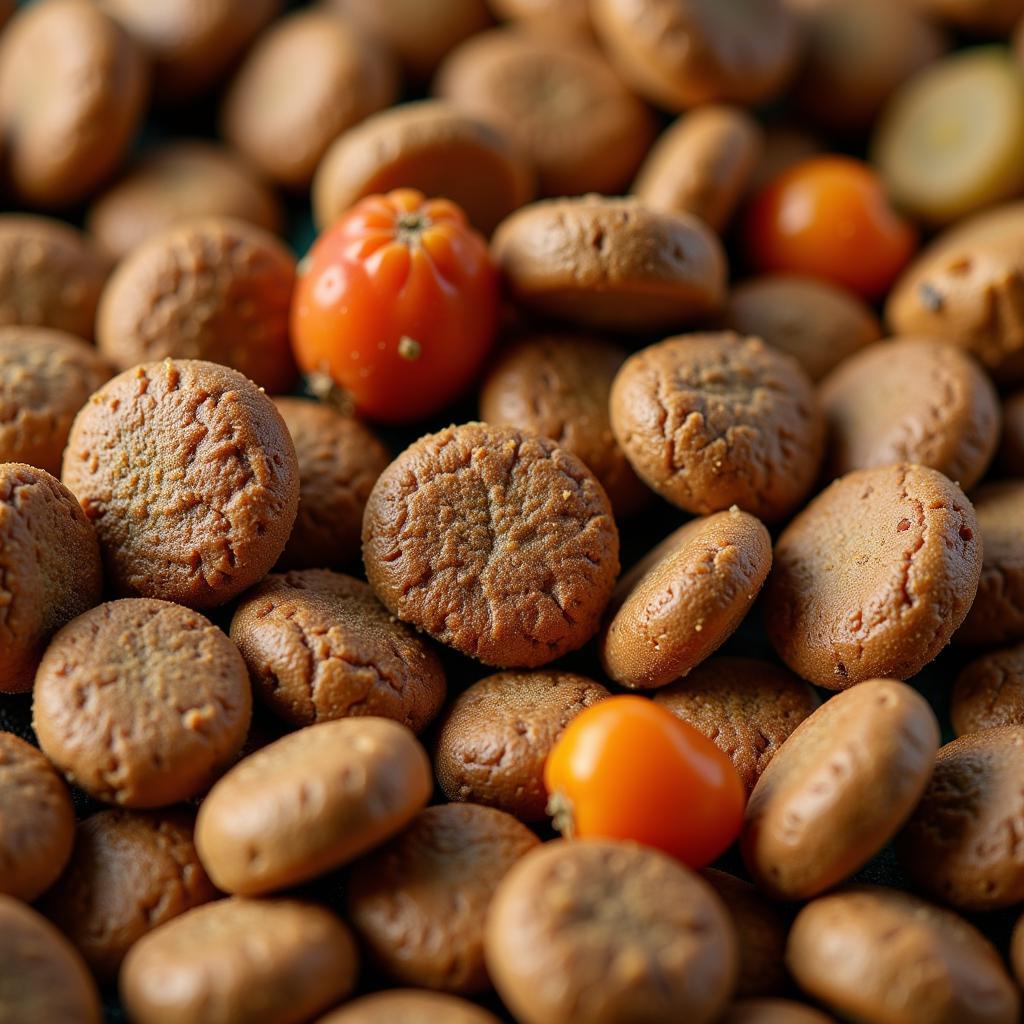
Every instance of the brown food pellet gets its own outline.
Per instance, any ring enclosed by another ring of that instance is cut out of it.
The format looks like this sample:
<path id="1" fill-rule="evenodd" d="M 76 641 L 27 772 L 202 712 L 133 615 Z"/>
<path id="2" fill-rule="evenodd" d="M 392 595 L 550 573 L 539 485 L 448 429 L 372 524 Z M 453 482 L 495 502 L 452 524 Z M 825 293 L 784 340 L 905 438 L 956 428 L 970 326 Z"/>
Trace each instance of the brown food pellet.
<path id="1" fill-rule="evenodd" d="M 957 676 L 950 698 L 950 719 L 956 734 L 961 735 L 1007 725 L 1024 726 L 1024 644 L 985 654 L 966 665 Z"/>
<path id="2" fill-rule="evenodd" d="M 1018 392 L 1005 399 L 1002 408 L 1002 420 L 1003 424 L 1001 440 L 998 456 L 998 466 L 1005 476 L 1024 477 L 1024 392 Z"/>
<path id="3" fill-rule="evenodd" d="M 365 996 L 350 1002 L 319 1020 L 316 1024 L 396 1024 L 399 1020 L 411 1024 L 499 1024 L 498 1018 L 481 1007 L 464 999 L 443 993 L 418 990 L 392 989 Z"/>

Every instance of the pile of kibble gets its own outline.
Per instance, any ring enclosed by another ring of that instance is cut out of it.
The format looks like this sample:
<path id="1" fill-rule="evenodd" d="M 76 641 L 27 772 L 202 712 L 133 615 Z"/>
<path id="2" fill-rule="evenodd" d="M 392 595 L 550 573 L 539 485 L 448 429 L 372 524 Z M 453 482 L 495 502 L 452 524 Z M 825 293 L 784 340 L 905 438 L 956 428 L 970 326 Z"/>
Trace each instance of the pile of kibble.
<path id="1" fill-rule="evenodd" d="M 0 1024 L 828 1024 L 1014 1024 L 1021 1019 L 1024 942 L 1024 0 L 210 0 L 0 1 L 0 957 Z"/>

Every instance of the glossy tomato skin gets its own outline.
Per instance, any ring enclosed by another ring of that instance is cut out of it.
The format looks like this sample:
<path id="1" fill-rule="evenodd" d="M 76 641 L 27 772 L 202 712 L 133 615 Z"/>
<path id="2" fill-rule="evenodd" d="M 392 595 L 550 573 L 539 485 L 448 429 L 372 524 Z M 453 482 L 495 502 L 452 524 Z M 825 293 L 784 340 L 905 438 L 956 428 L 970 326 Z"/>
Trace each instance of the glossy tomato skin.
<path id="1" fill-rule="evenodd" d="M 734 842 L 741 828 L 745 804 L 745 790 L 729 758 L 701 733 L 646 697 L 628 695 L 609 698 L 583 711 L 570 722 L 549 756 L 545 769 L 545 780 L 558 825 L 578 838 L 613 838 L 633 840 L 663 850 L 694 869 L 708 865 Z"/>
<path id="2" fill-rule="evenodd" d="M 292 306 L 292 340 L 297 361 L 304 373 L 325 375 L 350 396 L 357 413 L 379 421 L 395 423 L 414 421 L 436 412 L 464 392 L 476 376 L 493 343 L 498 312 L 498 280 L 485 239 L 472 229 L 458 206 L 444 199 L 428 199 L 413 189 L 400 189 L 383 196 L 367 196 L 320 236 L 301 265 Z"/>
<path id="3" fill-rule="evenodd" d="M 893 210 L 876 173 L 864 162 L 843 156 L 821 156 L 807 159 L 782 172 L 755 195 L 746 214 L 744 239 L 746 254 L 754 270 L 762 272 L 789 271 L 821 277 L 846 287 L 870 300 L 883 296 L 916 248 L 917 233 L 913 225 Z"/>

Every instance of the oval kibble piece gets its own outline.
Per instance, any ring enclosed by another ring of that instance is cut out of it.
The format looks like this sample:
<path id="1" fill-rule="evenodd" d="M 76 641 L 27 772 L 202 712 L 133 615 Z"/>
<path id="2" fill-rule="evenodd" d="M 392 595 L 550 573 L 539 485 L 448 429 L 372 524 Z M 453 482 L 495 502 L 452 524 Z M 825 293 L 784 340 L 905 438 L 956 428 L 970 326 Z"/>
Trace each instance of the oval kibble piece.
<path id="1" fill-rule="evenodd" d="M 317 724 L 285 736 L 244 759 L 215 785 L 200 807 L 195 840 L 201 861 L 215 884 L 224 891 L 253 894 L 289 887 L 318 876 L 357 857 L 405 827 L 428 800 L 433 785 L 428 757 L 408 728 L 384 718 L 351 718 Z"/>
<path id="2" fill-rule="evenodd" d="M 742 999 L 731 1005 L 724 1016 L 720 1019 L 719 1024 L 834 1024 L 834 1019 L 812 1007 L 785 999 L 764 998 L 766 999 Z"/>
<path id="3" fill-rule="evenodd" d="M 1024 643 L 1010 648 L 989 652 L 966 665 L 957 676 L 950 698 L 950 716 L 953 727 L 958 736 L 1001 726 L 1024 726 Z"/>
<path id="4" fill-rule="evenodd" d="M 894 680 L 868 680 L 830 699 L 796 728 L 760 777 L 748 802 L 741 841 L 744 860 L 758 887 L 781 899 L 807 899 L 848 878 L 874 855 L 899 829 L 924 793 L 939 743 L 939 726 L 928 703 L 914 689 Z"/>
<path id="5" fill-rule="evenodd" d="M 799 913 L 789 935 L 787 964 L 803 990 L 846 1018 L 886 1024 L 1012 1024 L 1018 1020 L 1020 999 L 994 947 L 975 928 L 954 914 L 897 890 L 864 888 L 846 891 L 814 900 Z"/>
<path id="6" fill-rule="evenodd" d="M 142 938 L 129 950 L 120 975 L 120 995 L 133 1023 L 142 1024 L 301 1024 L 346 996 L 354 986 L 358 969 L 357 950 L 349 929 L 335 915 L 318 906 L 291 900 L 256 900 L 230 897 L 190 910 Z"/>
<path id="7" fill-rule="evenodd" d="M 466 1000 L 442 993 L 408 989 L 393 989 L 357 998 L 318 1020 L 316 1024 L 421 1024 L 499 1024 L 498 1018 L 483 1008 Z"/>

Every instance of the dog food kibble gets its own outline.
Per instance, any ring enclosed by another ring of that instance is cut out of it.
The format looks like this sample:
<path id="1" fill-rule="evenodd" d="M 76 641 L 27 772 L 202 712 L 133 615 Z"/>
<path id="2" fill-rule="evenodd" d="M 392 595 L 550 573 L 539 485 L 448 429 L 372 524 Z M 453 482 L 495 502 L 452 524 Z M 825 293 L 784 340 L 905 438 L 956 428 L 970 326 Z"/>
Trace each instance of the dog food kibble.
<path id="1" fill-rule="evenodd" d="M 489 915 L 486 944 L 487 966 L 500 995 L 522 1024 L 607 1024 L 626 1020 L 670 1024 L 682 1020 L 702 1024 L 716 1020 L 733 990 L 738 966 L 737 942 L 733 926 L 721 901 L 703 880 L 663 853 L 626 843 L 596 840 L 587 842 L 550 841 L 524 857 L 507 874 L 496 890 Z"/>
<path id="2" fill-rule="evenodd" d="M 484 960 L 484 933 L 487 910 L 496 886 L 517 860 L 540 843 L 531 831 L 502 811 L 470 804 L 450 804 L 424 809 L 401 834 L 354 865 L 348 881 L 348 915 L 373 958 L 389 976 L 407 984 L 459 993 L 483 992 L 490 988 Z"/>
<path id="3" fill-rule="evenodd" d="M 1008 725 L 1024 726 L 1024 644 L 987 653 L 967 664 L 957 676 L 950 698 L 950 717 L 955 732 L 960 735 Z"/>
<path id="4" fill-rule="evenodd" d="M 499 1024 L 498 1019 L 481 1007 L 464 999 L 442 993 L 419 990 L 394 989 L 362 997 L 346 1004 L 339 1009 L 318 1020 L 315 1024 L 395 1024 L 400 1021 L 409 1024 Z"/>
<path id="5" fill-rule="evenodd" d="M 1024 477 L 1024 392 L 1019 392 L 1007 397 L 1003 404 L 1002 411 L 1003 430 L 998 455 L 998 465 L 1003 474 L 1009 476 Z"/>
<path id="6" fill-rule="evenodd" d="M 295 518 L 299 486 L 296 453 L 285 424 L 269 398 L 239 372 L 209 362 L 169 359 L 124 371 L 94 394 L 75 420 L 63 462 L 63 481 L 75 493 L 98 532 L 110 585 L 116 592 L 172 600 L 199 608 L 222 604 L 259 580 L 281 555 Z"/>
<path id="7" fill-rule="evenodd" d="M 765 625 L 770 639 L 782 659 L 804 679 L 837 691 L 873 677 L 909 678 L 934 659 L 964 620 L 977 591 L 982 565 L 982 541 L 974 508 L 958 486 L 936 470 L 911 464 L 856 471 L 834 482 L 793 519 L 776 541 L 772 571 L 765 589 Z"/>
<path id="8" fill-rule="evenodd" d="M 355 858 L 406 827 L 427 802 L 432 788 L 430 761 L 409 729 L 389 719 L 364 717 L 320 723 L 285 736 L 244 759 L 217 783 L 200 807 L 195 839 L 201 861 L 218 888 L 250 895 L 285 888 L 316 877 Z"/>
<path id="9" fill-rule="evenodd" d="M 787 963 L 801 989 L 847 1019 L 893 1024 L 1012 1024 L 1019 1019 L 1020 999 L 995 948 L 976 929 L 955 914 L 893 889 L 861 888 L 825 896 L 810 903 L 797 915 L 787 946 Z"/>
<path id="10" fill-rule="evenodd" d="M 378 479 L 367 505 L 363 531 L 363 553 L 368 578 L 379 598 L 395 615 L 459 651 L 496 667 L 537 667 L 583 645 L 596 631 L 619 569 L 618 534 L 605 491 L 581 461 L 551 441 L 508 428 L 471 423 L 426 436 L 405 450 Z"/>
<path id="11" fill-rule="evenodd" d="M 123 810 L 108 810 L 92 815 L 77 826 L 74 853 L 66 872 L 42 902 L 42 910 L 76 946 L 96 976 L 106 981 L 113 981 L 128 950 L 146 933 L 197 905 L 214 900 L 216 893 L 198 861 L 192 840 L 194 816 L 179 810 L 141 813 Z"/>
<path id="12" fill-rule="evenodd" d="M 817 475 L 824 444 L 824 423 L 811 382 L 794 359 L 763 344 L 760 340 L 727 333 L 680 335 L 639 351 L 627 360 L 614 381 L 611 394 L 611 422 L 616 438 L 639 476 L 666 499 L 692 513 L 707 514 L 736 506 L 771 523 L 786 517 L 805 499 Z"/>
<path id="13" fill-rule="evenodd" d="M 927 702 L 914 689 L 894 680 L 872 680 L 860 684 L 826 702 L 795 729 L 758 779 L 747 806 L 742 843 L 745 862 L 760 888 L 781 899 L 807 899 L 850 877 L 894 835 L 915 806 L 928 782 L 939 741 L 939 726 Z"/>
<path id="14" fill-rule="evenodd" d="M 293 900 L 254 900 L 230 897 L 191 910 L 142 938 L 129 952 L 120 975 L 119 989 L 131 1020 L 137 1024 L 304 1024 L 345 997 L 355 985 L 359 957 L 351 932 L 337 916 L 318 906 Z"/>
<path id="15" fill-rule="evenodd" d="M 37 749 L 10 733 L 0 731 L 0 894 L 31 902 L 49 888 L 61 874 L 71 854 L 74 837 L 74 812 L 67 788 L 48 760 Z M 5 989 L 0 979 L 0 994 Z M 4 1004 L 0 995 L 0 1010 Z"/>

